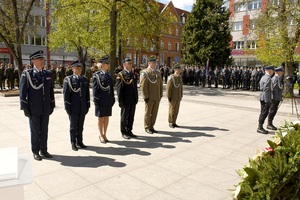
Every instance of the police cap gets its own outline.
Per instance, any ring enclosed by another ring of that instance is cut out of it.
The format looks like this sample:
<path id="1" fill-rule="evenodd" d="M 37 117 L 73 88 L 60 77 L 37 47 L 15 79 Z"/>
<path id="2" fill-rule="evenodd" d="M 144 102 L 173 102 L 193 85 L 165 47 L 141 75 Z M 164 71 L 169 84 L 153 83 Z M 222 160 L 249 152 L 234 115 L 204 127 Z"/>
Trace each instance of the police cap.
<path id="1" fill-rule="evenodd" d="M 44 58 L 43 52 L 44 51 L 40 50 L 38 51 L 33 53 L 28 57 L 32 60 L 42 58 Z"/>
<path id="2" fill-rule="evenodd" d="M 73 67 L 83 67 L 83 65 L 81 61 L 79 60 L 77 60 L 71 63 L 72 68 Z"/>

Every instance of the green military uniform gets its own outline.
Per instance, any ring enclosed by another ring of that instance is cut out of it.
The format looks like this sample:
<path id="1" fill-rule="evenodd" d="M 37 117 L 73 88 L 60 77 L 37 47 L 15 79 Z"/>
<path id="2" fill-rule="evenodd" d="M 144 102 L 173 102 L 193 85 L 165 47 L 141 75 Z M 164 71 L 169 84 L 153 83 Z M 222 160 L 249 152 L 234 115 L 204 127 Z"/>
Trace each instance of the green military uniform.
<path id="1" fill-rule="evenodd" d="M 149 66 L 149 67 L 141 71 L 140 84 L 140 85 L 145 103 L 145 104 L 144 127 L 146 131 L 146 132 L 151 134 L 158 131 L 154 130 L 154 126 L 157 116 L 160 101 L 163 95 L 163 84 L 160 70 L 154 69 Z M 157 58 L 153 59 L 153 57 L 149 57 L 147 62 L 155 62 Z"/>
<path id="2" fill-rule="evenodd" d="M 169 114 L 168 119 L 169 125 L 171 128 L 178 127 L 178 126 L 176 123 L 177 117 L 179 112 L 180 102 L 182 98 L 183 94 L 183 83 L 181 75 L 178 75 L 174 73 L 168 77 L 168 79 L 166 87 L 166 94 L 169 101 Z M 173 68 L 176 69 L 181 68 L 179 67 L 181 66 L 177 65 Z"/>

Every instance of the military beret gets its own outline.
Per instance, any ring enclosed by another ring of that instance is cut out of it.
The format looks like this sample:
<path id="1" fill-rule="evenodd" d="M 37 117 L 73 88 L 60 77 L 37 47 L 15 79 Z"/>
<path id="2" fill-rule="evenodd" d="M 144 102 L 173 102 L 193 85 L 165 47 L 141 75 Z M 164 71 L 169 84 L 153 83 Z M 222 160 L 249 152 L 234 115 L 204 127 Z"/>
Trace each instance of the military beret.
<path id="1" fill-rule="evenodd" d="M 78 66 L 83 67 L 83 65 L 81 61 L 79 60 L 77 60 L 71 63 L 72 68 L 73 67 L 77 67 Z"/>
<path id="2" fill-rule="evenodd" d="M 181 68 L 179 64 L 175 64 L 173 67 L 173 69 L 180 69 Z"/>
<path id="3" fill-rule="evenodd" d="M 101 57 L 98 62 L 101 63 L 110 64 L 109 60 L 109 56 L 108 55 L 104 55 L 106 56 Z"/>
<path id="4" fill-rule="evenodd" d="M 153 56 L 148 57 L 147 62 L 156 62 L 156 56 L 152 55 Z"/>
<path id="5" fill-rule="evenodd" d="M 28 57 L 32 60 L 40 58 L 44 58 L 43 51 L 41 50 L 38 51 L 33 53 Z"/>
<path id="6" fill-rule="evenodd" d="M 274 70 L 274 66 L 267 66 L 263 69 L 268 70 Z"/>
<path id="7" fill-rule="evenodd" d="M 128 62 L 132 62 L 132 60 L 128 57 L 126 57 L 123 61 L 123 63 Z"/>
<path id="8" fill-rule="evenodd" d="M 276 72 L 283 71 L 283 68 L 282 67 L 278 67 L 273 70 Z"/>

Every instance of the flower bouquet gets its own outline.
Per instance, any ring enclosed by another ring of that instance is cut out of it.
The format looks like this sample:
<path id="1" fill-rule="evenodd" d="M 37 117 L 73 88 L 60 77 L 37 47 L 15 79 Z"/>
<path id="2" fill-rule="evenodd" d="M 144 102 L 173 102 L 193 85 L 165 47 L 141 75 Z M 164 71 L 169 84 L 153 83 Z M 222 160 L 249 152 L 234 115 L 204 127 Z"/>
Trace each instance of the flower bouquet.
<path id="1" fill-rule="evenodd" d="M 289 122 L 285 121 L 285 124 L 276 132 L 273 140 L 267 140 L 268 146 L 262 151 L 257 151 L 255 156 L 251 159 L 249 159 L 249 164 L 245 165 L 243 169 L 236 170 L 241 178 L 240 182 L 235 186 L 236 188 L 233 194 L 234 198 L 239 200 L 243 199 L 266 200 L 284 199 L 289 200 L 295 200 L 300 199 L 300 122 Z"/>

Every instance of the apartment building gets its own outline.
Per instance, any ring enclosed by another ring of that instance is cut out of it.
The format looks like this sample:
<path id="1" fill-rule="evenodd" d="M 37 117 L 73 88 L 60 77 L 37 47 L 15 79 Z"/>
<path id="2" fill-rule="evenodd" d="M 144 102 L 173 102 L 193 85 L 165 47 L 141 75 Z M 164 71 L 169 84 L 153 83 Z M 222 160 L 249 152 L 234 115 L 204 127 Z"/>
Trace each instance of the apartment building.
<path id="1" fill-rule="evenodd" d="M 255 50 L 257 47 L 256 41 L 255 41 L 252 33 L 255 27 L 255 20 L 258 15 L 265 10 L 268 4 L 268 0 L 229 0 L 229 9 L 231 13 L 230 18 L 230 22 L 232 25 L 231 36 L 232 34 L 232 50 L 231 54 L 234 59 L 234 64 L 241 66 L 250 66 L 252 67 L 257 66 L 261 66 L 261 62 L 257 59 L 255 55 L 249 54 L 249 50 Z"/>
<path id="2" fill-rule="evenodd" d="M 262 12 L 266 11 L 267 7 L 271 4 L 275 5 L 279 5 L 280 1 L 276 0 L 228 0 L 229 7 L 229 11 L 231 12 L 230 18 L 230 22 L 232 25 L 231 36 L 232 34 L 232 56 L 235 60 L 235 64 L 239 66 L 252 66 L 250 67 L 258 66 L 262 66 L 261 62 L 257 59 L 255 55 L 248 53 L 251 51 L 255 51 L 257 47 L 254 37 L 253 31 L 255 28 L 255 22 L 258 15 Z M 300 39 L 295 49 L 295 53 L 300 54 Z M 300 63 L 296 61 L 294 66 L 300 70 Z M 293 20 L 292 22 L 291 20 L 290 25 L 291 26 L 295 25 Z"/>

